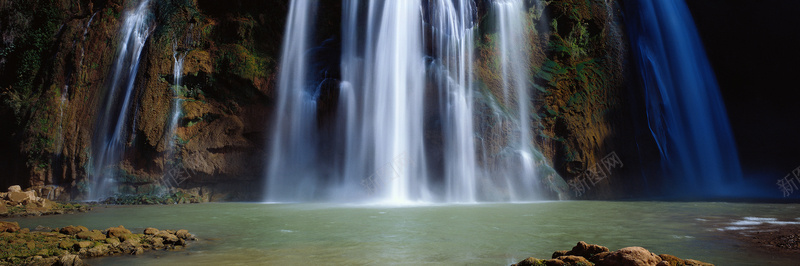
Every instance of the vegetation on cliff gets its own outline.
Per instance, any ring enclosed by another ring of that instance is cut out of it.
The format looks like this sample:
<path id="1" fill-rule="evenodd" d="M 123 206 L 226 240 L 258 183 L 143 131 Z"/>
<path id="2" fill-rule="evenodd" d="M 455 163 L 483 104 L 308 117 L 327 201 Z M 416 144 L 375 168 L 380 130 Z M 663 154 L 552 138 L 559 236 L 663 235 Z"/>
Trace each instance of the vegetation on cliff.
<path id="1" fill-rule="evenodd" d="M 135 101 L 123 159 L 116 166 L 121 193 L 150 195 L 187 189 L 199 197 L 211 199 L 248 199 L 259 193 L 263 160 L 260 155 L 267 141 L 265 133 L 274 104 L 274 88 L 288 1 L 253 1 L 171 0 L 151 2 L 151 11 L 155 22 L 146 45 L 136 84 Z M 87 176 L 95 166 L 91 165 L 93 130 L 99 104 L 107 88 L 108 71 L 117 52 L 118 29 L 125 12 L 134 3 L 121 0 L 71 2 L 35 0 L 3 2 L 0 6 L 0 22 L 3 38 L 0 49 L 0 117 L 9 124 L 0 131 L 0 146 L 4 151 L 0 165 L 8 174 L 0 185 L 22 184 L 26 187 L 57 185 L 67 188 L 67 194 L 77 196 L 89 189 Z M 531 109 L 529 114 L 534 140 L 541 152 L 535 160 L 553 167 L 540 174 L 559 194 L 568 191 L 565 183 L 555 181 L 559 175 L 568 180 L 579 175 L 605 155 L 621 148 L 611 145 L 627 137 L 624 124 L 627 92 L 623 89 L 625 52 L 617 1 L 566 0 L 562 1 L 526 1 L 531 57 L 527 60 L 530 66 Z M 489 110 L 491 105 L 499 105 L 509 120 L 512 113 L 503 103 L 495 44 L 497 36 L 488 27 L 485 18 L 490 5 L 489 1 L 476 1 L 481 18 L 477 35 L 475 71 L 479 92 L 476 96 L 478 119 L 497 119 Z M 322 0 L 314 43 L 335 42 L 340 30 L 341 2 Z M 507 124 L 493 128 L 478 124 L 485 145 L 479 152 L 498 155 L 509 138 Z M 173 64 L 175 56 L 185 57 L 180 87 L 174 89 Z M 178 126 L 174 133 L 168 125 L 176 96 L 181 100 Z M 320 110 L 335 111 L 336 91 L 322 98 Z M 593 196 L 608 196 L 613 193 L 604 182 Z M 492 168 L 492 162 L 480 162 Z M 508 99 L 511 105 L 519 99 Z"/>

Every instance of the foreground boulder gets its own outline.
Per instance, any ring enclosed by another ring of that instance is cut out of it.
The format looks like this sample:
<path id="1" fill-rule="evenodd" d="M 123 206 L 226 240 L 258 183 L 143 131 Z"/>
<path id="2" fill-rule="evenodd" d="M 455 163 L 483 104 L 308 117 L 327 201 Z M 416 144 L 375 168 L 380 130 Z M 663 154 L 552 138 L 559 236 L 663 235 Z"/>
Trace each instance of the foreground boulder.
<path id="1" fill-rule="evenodd" d="M 189 240 L 196 240 L 196 238 L 186 230 L 160 230 L 153 228 L 147 228 L 151 231 L 161 232 L 157 234 L 135 234 L 122 226 L 108 228 L 104 231 L 92 230 L 82 226 L 68 226 L 58 229 L 47 229 L 48 231 L 31 231 L 26 228 L 20 229 L 16 222 L 0 222 L 0 254 L 0 265 L 84 265 L 83 258 L 130 254 L 135 255 L 141 254 L 148 250 L 172 250 L 184 248 Z"/>
<path id="2" fill-rule="evenodd" d="M 530 257 L 512 265 L 517 266 L 590 266 L 594 265 L 601 266 L 678 266 L 682 265 L 687 266 L 713 266 L 713 264 L 698 261 L 689 259 L 684 260 L 668 254 L 657 255 L 641 247 L 628 247 L 612 252 L 606 247 L 588 244 L 582 241 L 570 250 L 563 250 L 554 252 L 551 259 L 546 260 Z"/>

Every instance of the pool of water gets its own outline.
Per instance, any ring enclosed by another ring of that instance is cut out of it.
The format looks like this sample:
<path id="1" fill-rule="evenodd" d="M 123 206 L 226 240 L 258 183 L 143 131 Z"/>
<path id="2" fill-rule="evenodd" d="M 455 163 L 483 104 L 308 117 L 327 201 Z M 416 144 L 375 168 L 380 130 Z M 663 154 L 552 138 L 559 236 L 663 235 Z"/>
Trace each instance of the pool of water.
<path id="1" fill-rule="evenodd" d="M 730 233 L 743 221 L 779 221 L 800 222 L 800 204 L 779 204 L 651 202 L 559 201 L 557 202 L 397 206 L 345 204 L 289 204 L 217 203 L 182 205 L 99 207 L 88 213 L 13 219 L 23 227 L 34 228 L 41 225 L 54 228 L 69 225 L 83 225 L 93 229 L 103 229 L 121 224 L 137 233 L 149 226 L 164 229 L 187 229 L 200 239 L 185 250 L 166 252 L 151 252 L 138 256 L 121 256 L 88 260 L 92 265 L 207 264 L 247 265 L 328 264 L 346 265 L 397 264 L 413 265 L 434 264 L 507 265 L 528 257 L 549 258 L 553 251 L 569 249 L 579 241 L 603 245 L 613 250 L 628 246 L 642 246 L 657 254 L 667 253 L 683 258 L 691 258 L 722 265 L 791 265 L 797 257 L 764 253 L 736 240 Z"/>

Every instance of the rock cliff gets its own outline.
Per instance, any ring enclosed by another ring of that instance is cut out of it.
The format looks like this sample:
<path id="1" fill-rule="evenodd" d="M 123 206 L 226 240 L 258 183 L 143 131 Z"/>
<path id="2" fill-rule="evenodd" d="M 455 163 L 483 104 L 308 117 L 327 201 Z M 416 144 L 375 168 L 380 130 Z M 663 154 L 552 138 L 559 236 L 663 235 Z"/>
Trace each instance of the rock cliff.
<path id="1" fill-rule="evenodd" d="M 276 78 L 288 1 L 214 0 L 164 0 L 151 3 L 154 23 L 136 79 L 134 109 L 122 162 L 117 165 L 121 193 L 153 193 L 171 186 L 200 195 L 207 200 L 257 199 L 262 188 L 263 154 L 274 105 Z M 118 49 L 118 34 L 124 10 L 134 5 L 123 0 L 31 1 L 0 1 L 0 30 L 3 38 L 0 44 L 0 117 L 5 125 L 0 130 L 0 168 L 4 174 L 0 187 L 21 183 L 25 188 L 52 185 L 65 187 L 73 199 L 79 199 L 89 187 L 88 176 L 94 166 L 90 164 L 95 121 L 109 83 L 110 69 Z M 542 153 L 539 159 L 553 168 L 543 177 L 555 187 L 575 198 L 615 198 L 642 186 L 632 176 L 638 163 L 636 146 L 630 140 L 637 136 L 633 126 L 636 93 L 627 90 L 627 52 L 618 1 L 563 0 L 559 1 L 527 1 L 532 47 L 530 81 L 534 89 L 531 114 L 533 141 Z M 476 76 L 480 83 L 476 122 L 498 118 L 488 113 L 489 100 L 503 98 L 497 87 L 496 66 L 491 65 L 493 36 L 491 32 L 480 32 L 476 45 Z M 555 181 L 562 178 L 572 185 L 612 152 L 626 165 L 581 192 Z M 320 1 L 316 41 L 338 38 L 340 29 L 341 5 L 336 1 Z M 507 140 L 506 129 L 485 127 L 477 130 L 489 140 L 478 152 L 497 154 Z M 175 98 L 180 99 L 182 110 L 173 137 L 169 123 Z M 335 110 L 336 96 L 335 91 L 321 100 L 319 110 Z M 172 76 L 177 57 L 184 57 L 180 86 Z M 481 0 L 476 2 L 483 21 L 489 7 L 489 1 Z M 492 162 L 480 162 L 490 168 Z"/>

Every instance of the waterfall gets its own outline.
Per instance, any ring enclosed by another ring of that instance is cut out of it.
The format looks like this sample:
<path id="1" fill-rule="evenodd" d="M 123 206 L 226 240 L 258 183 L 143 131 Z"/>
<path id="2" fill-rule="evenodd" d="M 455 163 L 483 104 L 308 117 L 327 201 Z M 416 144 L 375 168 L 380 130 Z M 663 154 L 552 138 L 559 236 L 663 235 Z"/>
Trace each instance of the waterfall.
<path id="1" fill-rule="evenodd" d="M 374 167 L 378 172 L 385 167 L 394 168 L 394 174 L 380 175 L 373 177 L 386 184 L 375 189 L 387 200 L 393 202 L 403 202 L 421 196 L 426 179 L 422 121 L 423 114 L 424 69 L 421 32 L 420 1 L 410 0 L 384 3 L 370 2 L 368 24 L 370 29 L 367 33 L 368 42 L 366 60 L 367 80 L 365 86 L 366 101 L 364 131 L 373 142 L 364 144 L 374 145 Z M 398 157 L 407 157 L 408 163 L 394 164 Z"/>
<path id="2" fill-rule="evenodd" d="M 286 201 L 311 200 L 318 196 L 316 189 L 321 189 L 322 178 L 317 174 L 317 147 L 318 139 L 316 126 L 317 122 L 316 110 L 319 93 L 318 86 L 310 81 L 308 72 L 309 60 L 307 53 L 316 10 L 316 1 L 292 0 L 285 30 L 278 81 L 277 106 L 272 124 L 273 128 L 267 174 L 267 201 Z"/>
<path id="3" fill-rule="evenodd" d="M 429 1 L 429 13 L 434 50 L 432 54 L 433 61 L 429 70 L 432 74 L 439 93 L 439 104 L 444 145 L 444 167 L 445 197 L 448 202 L 475 202 L 477 198 L 477 183 L 474 139 L 475 131 L 473 125 L 473 79 L 474 43 L 474 19 L 475 8 L 472 1 L 460 0 L 456 1 L 444 0 Z"/>
<path id="4" fill-rule="evenodd" d="M 131 122 L 131 114 L 135 79 L 140 61 L 140 57 L 150 32 L 152 20 L 149 8 L 149 0 L 144 0 L 134 9 L 125 11 L 123 23 L 120 32 L 120 48 L 111 72 L 105 99 L 100 110 L 98 123 L 95 128 L 92 153 L 91 155 L 92 171 L 89 177 L 89 189 L 87 197 L 91 200 L 100 199 L 111 196 L 114 192 L 118 165 L 125 150 L 127 126 Z"/>
<path id="5" fill-rule="evenodd" d="M 174 163 L 176 160 L 175 155 L 176 138 L 175 133 L 179 123 L 182 111 L 181 107 L 183 102 L 181 92 L 182 91 L 181 84 L 183 65 L 186 54 L 179 54 L 176 43 L 173 49 L 173 83 L 172 90 L 173 96 L 170 119 L 167 125 L 167 129 L 165 132 L 165 139 L 167 144 L 165 150 L 166 154 L 165 161 L 165 165 L 170 162 Z M 167 174 L 165 170 L 165 175 Z"/>
<path id="6" fill-rule="evenodd" d="M 705 196 L 720 196 L 742 180 L 742 173 L 734 140 L 719 89 L 688 8 L 683 1 L 640 0 L 635 2 L 628 14 L 635 14 L 629 21 L 629 31 L 645 91 L 648 124 L 662 157 L 662 165 L 670 180 L 669 187 L 677 187 L 682 194 L 688 192 Z"/>
<path id="7" fill-rule="evenodd" d="M 334 131 L 336 136 L 318 136 L 316 102 L 320 92 L 318 78 L 309 75 L 310 36 L 313 30 L 314 2 L 293 1 L 285 32 L 275 118 L 267 175 L 266 200 L 271 201 L 298 201 L 326 198 L 338 200 L 368 199 L 392 203 L 404 203 L 422 201 L 471 202 L 493 198 L 481 197 L 480 179 L 495 179 L 489 175 L 479 175 L 475 140 L 477 135 L 474 126 L 474 62 L 477 9 L 473 0 L 426 0 L 386 1 L 344 0 L 342 6 L 340 79 Z M 506 89 L 525 100 L 513 101 L 518 128 L 508 165 L 522 169 L 504 176 L 504 191 L 522 191 L 529 194 L 537 183 L 531 151 L 527 60 L 518 60 L 528 57 L 525 8 L 521 1 L 498 1 L 496 5 L 504 26 L 502 33 L 504 49 L 503 70 Z M 335 154 L 334 158 L 322 158 L 318 153 Z M 321 150 L 321 146 L 334 148 L 333 152 Z M 330 146 L 321 142 L 336 142 Z"/>
<path id="8" fill-rule="evenodd" d="M 350 0 L 344 2 L 343 11 L 341 72 L 342 76 L 338 124 L 342 126 L 344 159 L 342 168 L 343 194 L 359 194 L 392 202 L 405 202 L 428 197 L 423 136 L 423 103 L 425 68 L 423 57 L 422 22 L 420 11 L 421 1 L 393 1 L 384 3 Z"/>
<path id="9" fill-rule="evenodd" d="M 529 62 L 531 45 L 528 34 L 528 25 L 526 21 L 526 7 L 522 0 L 498 0 L 492 3 L 495 14 L 495 24 L 497 35 L 497 44 L 500 56 L 500 66 L 502 73 L 503 103 L 509 112 L 516 115 L 515 131 L 516 141 L 512 140 L 508 149 L 511 149 L 505 157 L 503 162 L 507 169 L 517 169 L 508 171 L 501 175 L 509 192 L 510 200 L 521 200 L 532 199 L 531 190 L 538 187 L 539 182 L 536 176 L 535 167 L 532 152 L 534 148 L 531 137 L 530 120 L 532 111 L 529 92 L 530 69 Z"/>

